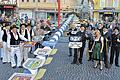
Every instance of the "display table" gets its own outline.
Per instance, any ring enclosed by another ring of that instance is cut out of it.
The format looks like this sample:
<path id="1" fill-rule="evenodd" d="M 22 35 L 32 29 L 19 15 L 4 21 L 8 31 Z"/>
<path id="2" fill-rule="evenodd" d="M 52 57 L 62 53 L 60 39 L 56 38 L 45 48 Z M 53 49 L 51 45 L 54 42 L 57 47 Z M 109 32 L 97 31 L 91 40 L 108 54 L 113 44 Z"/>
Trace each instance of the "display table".
<path id="1" fill-rule="evenodd" d="M 7 80 L 34 80 L 35 75 L 22 73 L 15 73 Z"/>
<path id="2" fill-rule="evenodd" d="M 31 47 L 35 46 L 36 42 L 30 41 L 28 42 L 23 42 L 20 44 L 24 47 Z"/>
<path id="3" fill-rule="evenodd" d="M 29 70 L 32 74 L 36 74 L 39 68 L 42 67 L 45 62 L 45 59 L 41 58 L 37 59 L 38 58 L 29 58 L 23 63 L 23 67 Z"/>
<path id="4" fill-rule="evenodd" d="M 40 56 L 38 55 L 44 56 L 49 55 L 52 50 L 52 49 L 41 48 L 37 48 L 35 52 L 34 50 L 34 55 Z"/>
<path id="5" fill-rule="evenodd" d="M 42 36 L 34 36 L 33 39 L 34 42 L 39 42 L 43 40 L 44 36 L 40 35 Z"/>
<path id="6" fill-rule="evenodd" d="M 56 43 L 57 45 L 57 40 L 56 42 L 52 41 L 45 41 L 41 44 L 44 46 L 48 46 L 52 48 L 55 48 Z"/>

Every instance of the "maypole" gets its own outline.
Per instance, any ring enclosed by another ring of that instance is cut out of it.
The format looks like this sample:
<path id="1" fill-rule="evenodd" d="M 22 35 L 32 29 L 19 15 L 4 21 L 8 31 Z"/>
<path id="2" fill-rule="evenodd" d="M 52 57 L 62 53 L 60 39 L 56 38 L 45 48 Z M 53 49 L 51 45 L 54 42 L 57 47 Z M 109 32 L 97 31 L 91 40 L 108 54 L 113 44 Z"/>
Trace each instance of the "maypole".
<path id="1" fill-rule="evenodd" d="M 60 12 L 60 0 L 58 0 L 58 28 L 60 28 L 60 17 L 61 19 Z"/>

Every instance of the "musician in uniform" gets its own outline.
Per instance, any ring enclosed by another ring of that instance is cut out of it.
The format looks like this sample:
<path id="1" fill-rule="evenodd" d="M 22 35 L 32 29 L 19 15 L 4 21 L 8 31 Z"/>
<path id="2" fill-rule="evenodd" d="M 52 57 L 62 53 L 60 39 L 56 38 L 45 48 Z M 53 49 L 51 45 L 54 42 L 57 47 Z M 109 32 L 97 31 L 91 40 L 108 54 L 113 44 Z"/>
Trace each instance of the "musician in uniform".
<path id="1" fill-rule="evenodd" d="M 30 50 L 28 47 L 21 46 L 20 48 L 21 50 L 23 60 L 26 61 L 28 57 L 28 54 Z M 26 24 L 24 23 L 20 25 L 20 34 L 26 38 L 27 39 L 29 38 L 27 37 L 28 35 L 28 33 L 26 28 Z"/>
<path id="2" fill-rule="evenodd" d="M 2 50 L 3 60 L 2 58 L 3 63 L 10 62 L 10 54 L 7 49 L 7 39 L 8 35 L 10 32 L 10 26 L 6 25 L 2 31 L 1 32 L 2 42 L 3 46 Z"/>
<path id="3" fill-rule="evenodd" d="M 14 24 L 11 28 L 11 31 L 9 35 L 8 36 L 7 41 L 8 49 L 10 53 L 11 57 L 11 65 L 14 69 L 17 65 L 17 67 L 23 67 L 21 66 L 22 58 L 22 53 L 20 51 L 20 42 L 21 40 L 28 41 L 24 36 L 20 35 L 20 34 L 17 30 L 16 24 L 15 26 Z M 17 60 L 17 64 L 15 59 L 14 56 L 15 58 L 15 56 L 16 54 Z"/>
<path id="4" fill-rule="evenodd" d="M 114 57 L 115 55 L 115 65 L 116 67 L 120 67 L 119 64 L 119 51 L 120 47 L 119 43 L 120 45 L 119 33 L 120 35 L 119 30 L 116 26 L 113 31 L 112 38 L 112 44 L 111 48 L 110 61 L 111 66 L 113 63 Z"/>
<path id="5" fill-rule="evenodd" d="M 27 37 L 28 41 L 32 41 L 34 34 L 34 32 L 32 28 L 31 29 L 31 24 L 27 24 L 26 31 L 27 29 L 27 34 L 26 39 Z M 34 48 L 32 46 L 31 51 L 29 47 L 29 51 L 32 53 L 33 50 L 34 52 Z"/>

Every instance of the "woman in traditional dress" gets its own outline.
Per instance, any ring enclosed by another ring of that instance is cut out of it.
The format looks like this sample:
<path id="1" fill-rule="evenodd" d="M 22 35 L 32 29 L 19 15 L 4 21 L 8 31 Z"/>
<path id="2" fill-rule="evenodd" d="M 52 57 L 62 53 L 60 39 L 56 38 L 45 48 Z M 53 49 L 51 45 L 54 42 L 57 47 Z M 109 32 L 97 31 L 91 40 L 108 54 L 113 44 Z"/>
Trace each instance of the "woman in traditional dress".
<path id="1" fill-rule="evenodd" d="M 103 68 L 103 50 L 104 42 L 104 38 L 100 35 L 100 31 L 99 30 L 95 30 L 95 38 L 94 43 L 92 48 L 93 52 L 93 58 L 95 62 L 95 64 L 94 68 L 97 68 L 99 61 L 100 63 L 100 70 L 104 69 Z"/>

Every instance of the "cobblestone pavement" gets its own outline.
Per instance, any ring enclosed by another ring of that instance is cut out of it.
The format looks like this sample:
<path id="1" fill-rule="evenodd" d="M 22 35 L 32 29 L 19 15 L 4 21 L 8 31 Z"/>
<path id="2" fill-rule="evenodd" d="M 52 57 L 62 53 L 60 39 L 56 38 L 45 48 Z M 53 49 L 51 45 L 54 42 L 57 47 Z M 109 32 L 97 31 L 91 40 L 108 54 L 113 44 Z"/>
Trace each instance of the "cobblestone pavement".
<path id="1" fill-rule="evenodd" d="M 86 54 L 84 52 L 83 63 L 84 64 L 79 65 L 79 66 L 75 64 L 74 65 L 72 64 L 71 63 L 73 59 L 73 57 L 68 57 L 69 52 L 68 49 L 68 38 L 62 38 L 64 37 L 60 38 L 58 45 L 56 46 L 58 49 L 58 50 L 57 54 L 53 56 L 54 58 L 51 64 L 48 65 L 43 68 L 46 68 L 47 69 L 46 73 L 43 78 L 42 80 L 120 80 L 120 68 L 115 67 L 114 65 L 109 69 L 104 68 L 104 70 L 102 71 L 99 70 L 99 67 L 96 69 L 93 68 L 94 64 L 94 62 L 88 61 L 87 60 Z"/>
<path id="2" fill-rule="evenodd" d="M 113 65 L 112 68 L 108 69 L 104 68 L 104 70 L 102 71 L 99 70 L 99 67 L 96 69 L 93 68 L 94 63 L 92 62 L 88 62 L 86 56 L 85 52 L 84 55 L 83 60 L 83 64 L 79 65 L 79 66 L 74 64 L 73 66 L 71 63 L 73 59 L 73 57 L 68 57 L 69 53 L 68 52 L 68 38 L 66 37 L 61 37 L 56 47 L 58 50 L 57 54 L 56 54 L 52 57 L 54 58 L 52 62 L 48 65 L 44 66 L 43 68 L 47 69 L 47 70 L 43 78 L 41 79 L 44 80 L 120 80 L 120 68 L 118 68 Z M 17 69 L 19 68 L 13 69 L 12 69 L 8 63 L 6 64 L 2 64 L 2 61 L 0 61 L 0 80 L 8 80 L 9 77 L 15 72 L 19 72 L 24 69 Z M 33 55 L 28 55 L 31 57 L 33 57 Z"/>
<path id="3" fill-rule="evenodd" d="M 21 68 L 17 68 L 13 69 L 10 64 L 10 63 L 3 64 L 1 60 L 0 61 L 0 80 L 8 80 L 13 73 L 18 72 L 20 73 L 25 69 Z M 33 54 L 29 54 L 29 57 L 33 57 L 34 55 Z"/>

